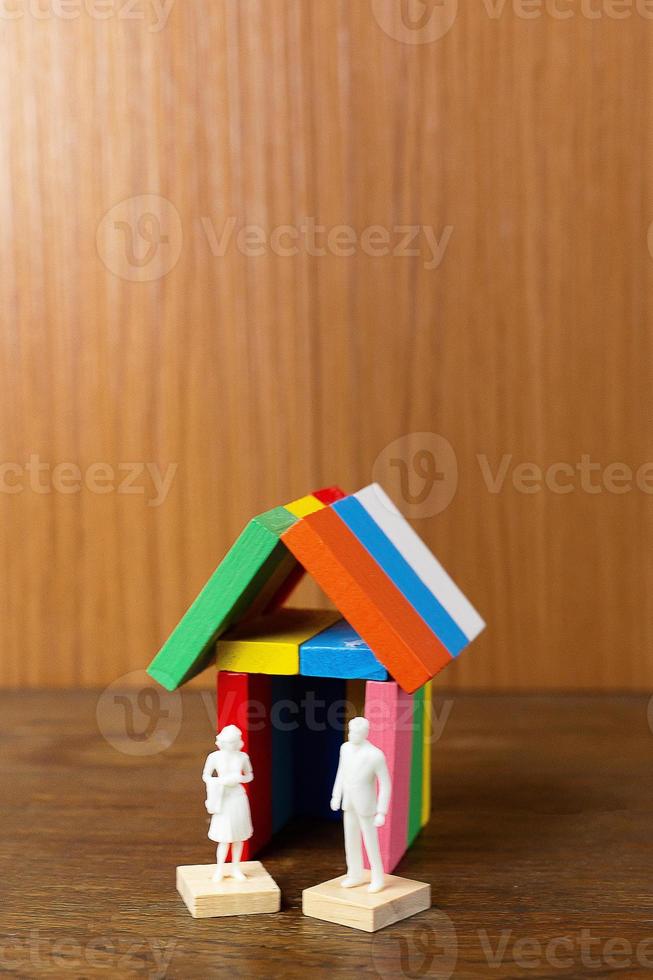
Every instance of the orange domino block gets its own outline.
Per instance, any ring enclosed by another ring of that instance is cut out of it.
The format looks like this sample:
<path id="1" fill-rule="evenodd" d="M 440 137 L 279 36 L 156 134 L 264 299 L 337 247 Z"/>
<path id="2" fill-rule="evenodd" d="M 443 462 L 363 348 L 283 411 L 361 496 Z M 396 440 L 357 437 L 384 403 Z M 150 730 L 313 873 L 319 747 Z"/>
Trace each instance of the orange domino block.
<path id="1" fill-rule="evenodd" d="M 326 507 L 298 521 L 283 533 L 282 540 L 330 598 L 344 617 L 366 642 L 393 677 L 407 693 L 411 693 L 426 682 L 451 661 L 450 654 L 403 595 L 331 507 Z"/>

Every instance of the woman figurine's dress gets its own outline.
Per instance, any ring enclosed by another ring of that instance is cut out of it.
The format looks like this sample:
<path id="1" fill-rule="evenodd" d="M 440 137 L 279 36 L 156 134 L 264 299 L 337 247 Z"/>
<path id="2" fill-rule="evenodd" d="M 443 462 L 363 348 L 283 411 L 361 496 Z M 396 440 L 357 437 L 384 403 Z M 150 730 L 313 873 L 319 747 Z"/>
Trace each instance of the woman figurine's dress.
<path id="1" fill-rule="evenodd" d="M 225 785 L 221 783 L 220 777 L 251 775 L 252 769 L 249 757 L 244 751 L 218 750 L 208 756 L 203 774 L 210 777 L 215 770 L 218 777 L 210 779 L 206 787 L 210 789 L 210 798 L 216 808 L 212 815 L 208 835 L 212 841 L 220 843 L 231 843 L 244 841 L 250 838 L 253 832 L 249 802 L 244 786 L 239 782 L 235 785 Z"/>

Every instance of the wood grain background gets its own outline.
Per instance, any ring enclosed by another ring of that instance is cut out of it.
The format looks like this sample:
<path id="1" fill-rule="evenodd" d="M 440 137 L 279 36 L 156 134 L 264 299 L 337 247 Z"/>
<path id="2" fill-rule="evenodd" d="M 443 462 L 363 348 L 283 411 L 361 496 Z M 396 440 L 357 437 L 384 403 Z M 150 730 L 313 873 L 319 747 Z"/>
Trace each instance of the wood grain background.
<path id="1" fill-rule="evenodd" d="M 607 3 L 592 20 L 571 3 L 572 17 L 520 16 L 511 4 L 466 3 L 442 38 L 425 43 L 418 29 L 397 41 L 395 0 L 175 0 L 163 24 L 151 2 L 135 10 L 118 0 L 102 21 L 83 10 L 70 19 L 16 0 L 14 19 L 0 18 L 0 306 L 1 312 L 0 683 L 9 686 L 99 685 L 144 666 L 251 514 L 335 481 L 352 491 L 379 474 L 395 497 L 401 468 L 393 441 L 413 433 L 439 433 L 454 447 L 458 485 L 449 507 L 414 522 L 490 623 L 487 632 L 439 684 L 473 688 L 647 688 L 651 684 L 652 496 L 642 490 L 587 492 L 575 476 L 570 493 L 518 492 L 511 479 L 517 463 L 623 463 L 635 468 L 653 457 L 651 298 L 653 265 L 646 238 L 652 217 L 653 23 L 629 7 L 619 20 Z M 246 225 L 299 227 L 309 219 L 324 227 L 386 228 L 391 252 L 380 257 L 359 242 L 348 256 L 337 243 L 316 256 L 303 240 L 294 256 L 235 237 Z M 147 472 L 135 481 L 143 493 L 118 492 L 108 467 L 145 463 L 176 466 L 171 489 L 159 507 Z M 419 256 L 393 254 L 401 225 L 451 235 L 436 268 L 421 232 Z M 75 488 L 75 470 L 55 471 L 61 463 L 104 466 L 104 493 Z M 418 452 L 432 443 L 418 434 L 398 453 L 419 494 Z M 507 453 L 510 463 L 503 488 L 490 493 L 478 455 L 494 473 Z M 409 0 L 403 24 L 429 22 L 432 4 Z"/>

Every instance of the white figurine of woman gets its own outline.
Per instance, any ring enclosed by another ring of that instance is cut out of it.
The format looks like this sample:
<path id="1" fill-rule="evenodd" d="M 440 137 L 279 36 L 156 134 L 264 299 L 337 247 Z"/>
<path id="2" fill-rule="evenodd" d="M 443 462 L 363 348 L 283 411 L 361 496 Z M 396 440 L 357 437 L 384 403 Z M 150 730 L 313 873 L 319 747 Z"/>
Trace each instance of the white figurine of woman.
<path id="1" fill-rule="evenodd" d="M 253 830 L 248 799 L 242 784 L 252 782 L 253 772 L 249 756 L 242 751 L 243 746 L 242 733 L 236 725 L 227 725 L 216 737 L 217 750 L 208 755 L 202 774 L 207 790 L 206 809 L 212 814 L 208 837 L 217 843 L 216 859 L 217 867 L 212 880 L 221 881 L 225 873 L 224 866 L 230 844 L 232 849 L 231 876 L 241 881 L 246 878 L 240 867 L 243 843 L 252 836 Z"/>

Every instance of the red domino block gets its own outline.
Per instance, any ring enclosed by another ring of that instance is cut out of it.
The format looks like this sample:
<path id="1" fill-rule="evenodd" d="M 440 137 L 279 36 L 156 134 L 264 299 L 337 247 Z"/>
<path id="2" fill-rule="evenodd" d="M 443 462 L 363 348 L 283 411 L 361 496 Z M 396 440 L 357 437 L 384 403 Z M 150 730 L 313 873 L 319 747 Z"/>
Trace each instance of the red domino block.
<path id="1" fill-rule="evenodd" d="M 407 835 L 410 797 L 411 759 L 413 736 L 413 694 L 408 694 L 392 681 L 366 681 L 365 716 L 370 724 L 369 740 L 384 752 L 392 784 L 391 801 L 385 824 L 379 831 L 379 840 L 385 871 L 391 873 L 403 856 L 408 846 Z"/>
<path id="2" fill-rule="evenodd" d="M 217 709 L 218 731 L 232 723 L 241 729 L 244 743 L 243 750 L 249 755 L 254 775 L 253 781 L 245 786 L 249 799 L 254 833 L 251 839 L 244 844 L 243 859 L 248 860 L 269 841 L 272 834 L 272 744 L 270 719 L 271 701 L 271 676 L 220 671 L 217 680 Z"/>
<path id="3" fill-rule="evenodd" d="M 337 500 L 342 499 L 346 496 L 340 488 L 336 486 L 325 488 L 318 490 L 312 492 L 312 496 L 316 497 L 321 502 L 327 506 Z"/>

